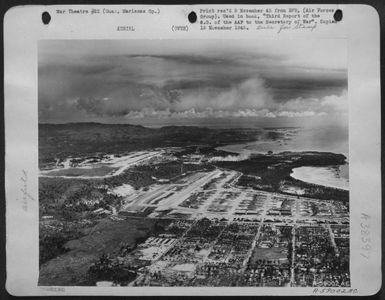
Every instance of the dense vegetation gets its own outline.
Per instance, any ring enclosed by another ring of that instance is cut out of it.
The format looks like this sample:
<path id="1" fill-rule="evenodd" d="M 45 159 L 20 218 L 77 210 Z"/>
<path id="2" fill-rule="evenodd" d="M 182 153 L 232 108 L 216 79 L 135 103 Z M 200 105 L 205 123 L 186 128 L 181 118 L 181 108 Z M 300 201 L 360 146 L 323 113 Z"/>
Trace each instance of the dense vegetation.
<path id="1" fill-rule="evenodd" d="M 212 129 L 199 127 L 185 126 L 168 126 L 157 129 L 125 124 L 74 123 L 66 124 L 39 124 L 39 165 L 41 166 L 47 163 L 53 162 L 55 158 L 65 158 L 72 155 L 79 156 L 77 155 L 93 154 L 98 152 L 113 153 L 118 153 L 170 146 L 188 146 L 196 144 L 216 146 L 235 143 L 239 143 L 258 140 L 261 135 L 261 130 L 257 129 Z M 269 132 L 268 138 L 275 139 L 279 137 L 281 133 L 275 132 Z"/>
<path id="2" fill-rule="evenodd" d="M 214 149 L 219 145 L 259 140 L 261 134 L 259 130 L 232 129 L 228 130 L 219 130 L 195 127 L 172 126 L 155 129 L 129 125 L 112 125 L 92 123 L 76 123 L 59 125 L 39 124 L 39 162 L 40 166 L 52 163 L 56 158 L 63 159 L 71 155 L 79 157 L 78 162 L 82 161 L 84 156 L 97 155 L 93 158 L 97 163 L 106 152 L 116 154 L 145 149 L 169 146 L 183 146 L 184 150 L 176 154 L 177 160 L 152 164 L 134 166 L 117 176 L 100 179 L 87 179 L 39 178 L 39 203 L 40 215 L 52 218 L 40 221 L 40 265 L 69 251 L 66 247 L 67 242 L 81 238 L 89 234 L 88 230 L 105 217 L 93 213 L 97 209 L 111 210 L 112 207 L 118 210 L 124 198 L 108 192 L 113 188 L 128 183 L 136 189 L 148 187 L 162 179 L 174 180 L 186 173 L 200 171 L 210 171 L 217 167 L 239 171 L 244 174 L 238 180 L 238 185 L 276 192 L 282 192 L 285 185 L 297 187 L 305 190 L 305 196 L 321 199 L 334 199 L 348 202 L 349 195 L 348 191 L 315 185 L 293 179 L 290 175 L 294 168 L 304 166 L 326 166 L 343 164 L 346 158 L 341 154 L 309 152 L 255 155 L 246 160 L 238 161 L 217 161 L 212 163 L 204 162 L 197 164 L 183 163 L 181 159 L 184 155 L 198 153 L 207 157 L 216 156 L 226 156 L 231 153 Z M 136 269 L 132 266 L 123 267 L 114 263 L 107 255 L 97 253 L 98 260 L 87 272 L 93 282 L 100 280 L 107 280 L 124 285 L 136 278 Z M 210 225 L 210 221 L 204 219 L 189 235 L 199 234 L 203 229 L 207 237 L 216 236 L 217 232 Z M 107 238 L 118 232 L 117 240 L 129 235 L 125 232 L 127 226 L 106 232 L 103 238 L 111 243 Z M 272 131 L 262 137 L 274 140 L 280 137 L 280 133 Z M 136 240 L 147 236 L 138 226 L 135 230 Z M 164 230 L 164 224 L 156 223 L 151 230 L 155 232 Z M 116 223 L 107 224 L 112 227 L 120 225 Z M 142 215 L 150 214 L 152 207 Z M 129 241 L 129 247 L 133 247 L 134 241 Z M 109 245 L 104 240 L 102 245 Z"/>
<path id="3" fill-rule="evenodd" d="M 214 169 L 213 165 L 205 164 L 184 164 L 180 161 L 172 161 L 170 162 L 160 163 L 152 165 L 153 164 L 145 165 L 139 165 L 117 176 L 106 178 L 102 180 L 103 184 L 110 186 L 118 186 L 124 183 L 128 183 L 137 189 L 143 187 L 145 187 L 156 182 L 154 178 L 159 179 L 173 179 L 177 177 L 182 175 L 182 171 L 184 173 L 198 171 L 209 171 Z"/>
<path id="4" fill-rule="evenodd" d="M 89 280 L 91 285 L 95 285 L 99 281 L 111 281 L 116 284 L 123 286 L 127 286 L 127 284 L 135 279 L 137 275 L 136 271 L 131 268 L 126 266 L 122 266 L 118 264 L 107 255 L 103 254 L 96 263 L 91 266 L 88 272 Z"/>
<path id="5" fill-rule="evenodd" d="M 87 226 L 81 225 L 82 220 L 87 220 L 96 221 L 102 217 L 92 211 L 101 208 L 109 210 L 114 206 L 117 210 L 121 206 L 123 197 L 108 193 L 108 189 L 128 183 L 135 188 L 141 188 L 149 185 L 155 183 L 155 178 L 160 179 L 168 179 L 175 178 L 182 175 L 181 172 L 204 171 L 212 170 L 214 166 L 205 164 L 184 164 L 182 169 L 182 161 L 173 161 L 154 165 L 145 165 L 137 166 L 117 176 L 100 179 L 70 179 L 42 177 L 39 180 L 39 203 L 40 217 L 45 216 L 52 216 L 54 221 L 42 221 L 49 223 L 48 227 L 41 224 L 40 233 L 40 263 L 42 264 L 51 259 L 68 251 L 64 246 L 68 241 L 79 238 L 82 234 L 82 228 Z"/>
<path id="6" fill-rule="evenodd" d="M 40 222 L 39 227 L 40 225 L 39 246 L 39 264 L 40 266 L 51 259 L 65 253 L 69 250 L 65 246 L 66 243 L 71 240 L 77 239 L 83 236 L 86 229 L 91 227 L 95 225 L 95 222 L 90 221 L 88 222 L 78 222 L 50 220 L 48 221 Z"/>
<path id="7" fill-rule="evenodd" d="M 119 247 L 117 247 L 115 251 L 108 253 L 102 253 L 99 257 L 90 267 L 87 273 L 89 282 L 89 285 L 94 285 L 99 281 L 110 281 L 117 285 L 125 286 L 137 277 L 137 270 L 147 264 L 146 262 L 138 260 L 126 261 L 124 263 L 124 258 L 130 253 L 136 249 L 138 245 L 144 242 L 148 238 L 148 234 L 143 236 L 136 238 L 135 243 L 120 243 Z M 154 222 L 154 224 L 151 230 L 151 235 L 154 236 L 164 233 L 166 227 L 173 221 L 169 219 L 159 219 Z M 177 225 L 175 229 L 171 229 L 171 233 L 176 229 L 178 234 L 180 229 Z"/>
<path id="8" fill-rule="evenodd" d="M 332 199 L 344 201 L 349 201 L 349 195 L 348 191 L 307 183 L 294 179 L 290 175 L 294 168 L 305 166 L 330 166 L 344 164 L 346 159 L 344 155 L 331 153 L 319 152 L 308 152 L 294 153 L 287 152 L 274 155 L 255 155 L 246 160 L 240 161 L 219 161 L 214 163 L 218 166 L 242 172 L 244 174 L 238 181 L 238 185 L 252 187 L 258 189 L 276 192 L 282 192 L 281 189 L 286 184 L 306 190 L 306 196 L 322 199 Z"/>

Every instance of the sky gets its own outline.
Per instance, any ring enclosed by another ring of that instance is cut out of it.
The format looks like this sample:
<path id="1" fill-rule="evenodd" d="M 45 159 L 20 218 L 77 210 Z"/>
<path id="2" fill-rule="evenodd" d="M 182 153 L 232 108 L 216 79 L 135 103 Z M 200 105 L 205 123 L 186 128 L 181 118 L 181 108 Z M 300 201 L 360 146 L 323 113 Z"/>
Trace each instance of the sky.
<path id="1" fill-rule="evenodd" d="M 327 122 L 347 122 L 348 101 L 347 96 L 347 64 L 346 41 L 342 39 L 312 39 L 290 40 L 276 39 L 250 40 L 47 40 L 39 42 L 38 93 L 40 123 L 92 122 L 141 124 L 151 126 L 179 124 L 221 126 L 217 124 L 249 124 L 260 126 L 315 124 Z"/>

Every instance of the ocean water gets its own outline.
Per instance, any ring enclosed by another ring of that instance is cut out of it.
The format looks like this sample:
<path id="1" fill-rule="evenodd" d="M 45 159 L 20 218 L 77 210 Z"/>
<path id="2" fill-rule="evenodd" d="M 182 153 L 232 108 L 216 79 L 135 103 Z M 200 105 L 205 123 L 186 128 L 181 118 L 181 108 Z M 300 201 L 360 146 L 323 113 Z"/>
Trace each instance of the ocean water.
<path id="1" fill-rule="evenodd" d="M 302 167 L 293 169 L 291 176 L 296 179 L 306 182 L 331 187 L 348 190 L 349 189 L 348 168 L 348 164 L 330 167 Z"/>
<path id="2" fill-rule="evenodd" d="M 283 134 L 282 138 L 275 140 L 271 140 L 264 138 L 254 142 L 230 145 L 219 147 L 216 149 L 237 153 L 246 156 L 255 153 L 266 153 L 270 151 L 277 153 L 285 151 L 290 151 L 297 152 L 308 151 L 331 152 L 346 155 L 347 164 L 339 166 L 317 167 L 308 167 L 294 168 L 291 176 L 300 180 L 317 184 L 345 189 L 348 189 L 349 181 L 349 159 L 348 155 L 349 149 L 347 128 L 336 126 L 323 126 L 321 127 L 293 128 L 285 128 L 273 129 Z M 272 129 L 265 129 L 266 133 Z"/>
<path id="3" fill-rule="evenodd" d="M 282 138 L 275 140 L 270 140 L 263 137 L 259 140 L 253 142 L 223 146 L 217 149 L 243 154 L 260 153 L 266 153 L 270 151 L 277 153 L 285 151 L 311 151 L 330 152 L 344 154 L 348 158 L 348 151 L 349 147 L 348 142 L 348 133 L 340 127 L 334 126 L 328 126 L 330 127 L 314 128 L 296 128 L 266 129 L 264 130 L 266 137 L 268 131 L 278 131 L 283 134 Z"/>

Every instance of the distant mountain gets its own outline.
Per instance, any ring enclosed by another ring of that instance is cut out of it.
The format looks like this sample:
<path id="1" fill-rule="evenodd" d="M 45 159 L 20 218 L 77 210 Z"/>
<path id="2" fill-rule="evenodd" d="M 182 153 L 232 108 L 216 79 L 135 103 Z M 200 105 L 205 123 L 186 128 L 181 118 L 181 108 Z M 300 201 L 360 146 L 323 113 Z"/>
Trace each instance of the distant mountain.
<path id="1" fill-rule="evenodd" d="M 79 155 L 100 152 L 115 153 L 147 149 L 158 147 L 175 146 L 186 146 L 200 144 L 215 146 L 259 140 L 258 139 L 262 132 L 258 129 L 213 129 L 201 127 L 187 126 L 168 126 L 160 128 L 148 128 L 140 125 L 122 124 L 78 123 L 68 123 L 64 124 L 39 124 L 39 162 L 51 161 L 56 157 L 65 157 L 69 155 Z"/>

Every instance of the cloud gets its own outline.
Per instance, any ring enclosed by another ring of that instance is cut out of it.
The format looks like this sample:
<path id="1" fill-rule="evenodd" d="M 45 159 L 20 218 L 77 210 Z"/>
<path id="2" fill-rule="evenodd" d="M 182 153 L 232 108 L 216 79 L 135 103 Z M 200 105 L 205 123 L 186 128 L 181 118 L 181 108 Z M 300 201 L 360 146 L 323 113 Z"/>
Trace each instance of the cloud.
<path id="1" fill-rule="evenodd" d="M 223 118 L 275 118 L 279 117 L 294 118 L 317 116 L 322 116 L 347 112 L 347 92 L 343 91 L 342 95 L 330 95 L 320 98 L 296 98 L 280 103 L 273 100 L 270 90 L 264 87 L 263 82 L 259 79 L 252 79 L 226 90 L 206 89 L 207 88 L 175 92 L 174 101 L 161 90 L 150 88 L 143 88 L 137 97 L 142 100 L 136 103 L 135 107 L 128 101 L 115 101 L 114 98 L 107 97 L 99 99 L 91 98 L 68 99 L 61 104 L 61 114 L 72 111 L 78 116 L 107 117 L 123 117 L 127 120 L 135 120 L 147 118 L 166 119 L 176 119 Z M 49 105 L 40 111 L 51 113 L 55 108 Z"/>
<path id="2" fill-rule="evenodd" d="M 272 101 L 272 96 L 269 90 L 265 87 L 262 79 L 258 77 L 254 77 L 234 85 L 229 88 L 223 89 L 211 86 L 192 89 L 184 90 L 182 94 L 172 107 L 175 111 L 182 111 L 187 109 L 194 108 L 199 111 L 209 107 L 215 110 L 221 109 L 233 111 L 239 109 L 247 109 L 245 108 L 255 109 L 267 107 Z"/>
<path id="3" fill-rule="evenodd" d="M 330 111 L 334 111 L 339 112 L 337 111 L 343 112 L 347 112 L 348 108 L 348 103 L 347 90 L 344 90 L 342 94 L 340 96 L 334 95 L 327 96 L 322 99 L 321 105 L 325 108 Z"/>
<path id="4" fill-rule="evenodd" d="M 262 85 L 254 85 L 249 89 L 250 81 L 240 87 L 232 89 L 225 94 L 220 94 L 210 100 L 210 107 L 200 106 L 200 100 L 198 99 L 191 101 L 184 99 L 178 104 L 183 106 L 185 110 L 175 110 L 171 111 L 168 107 L 162 110 L 156 110 L 147 108 L 140 111 L 130 112 L 124 116 L 127 119 L 150 118 L 170 118 L 174 119 L 197 118 L 248 118 L 252 117 L 261 118 L 275 118 L 279 117 L 294 118 L 346 114 L 348 109 L 347 91 L 345 90 L 339 95 L 330 95 L 320 98 L 296 98 L 283 103 L 274 102 L 269 95 L 268 90 L 264 89 Z M 242 99 L 244 107 L 239 103 L 233 103 L 234 99 Z M 257 89 L 260 93 L 260 98 L 255 95 Z M 199 95 L 204 99 L 204 95 Z M 222 106 L 220 100 L 223 100 Z M 190 107 L 192 105 L 196 107 Z"/>
<path id="5" fill-rule="evenodd" d="M 295 117 L 310 116 L 319 116 L 336 114 L 347 113 L 348 107 L 347 90 L 343 90 L 340 95 L 333 94 L 329 95 L 319 98 L 305 98 L 301 97 L 294 99 L 288 101 L 280 104 L 276 108 L 276 115 L 279 116 Z"/>
<path id="6" fill-rule="evenodd" d="M 59 121 L 116 120 L 125 121 L 149 118 L 164 118 L 184 119 L 191 118 L 233 118 L 260 117 L 265 118 L 315 116 L 345 112 L 347 105 L 346 95 L 347 73 L 340 60 L 343 55 L 343 45 L 339 42 L 332 47 L 329 42 L 303 42 L 312 57 L 302 58 L 300 47 L 294 48 L 288 43 L 268 42 L 250 46 L 250 41 L 241 41 L 231 46 L 223 41 L 203 41 L 199 43 L 171 41 L 114 41 L 110 43 L 90 41 L 72 41 L 64 42 L 50 41 L 39 44 L 39 121 Z M 335 57 L 329 58 L 325 53 L 334 47 L 337 52 Z"/>
<path id="7" fill-rule="evenodd" d="M 276 115 L 280 117 L 307 117 L 316 115 L 317 114 L 313 111 L 303 111 L 299 112 L 289 111 L 280 111 L 282 112 L 278 112 Z"/>

